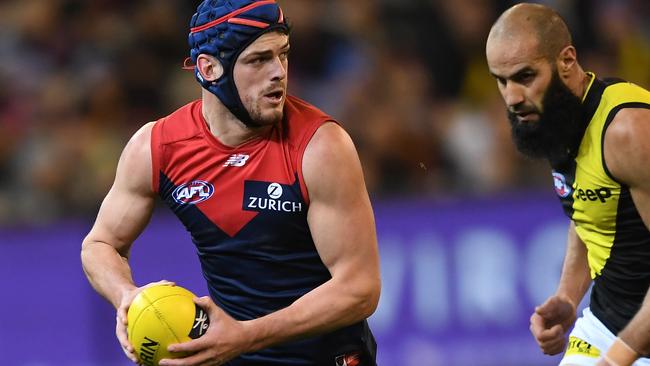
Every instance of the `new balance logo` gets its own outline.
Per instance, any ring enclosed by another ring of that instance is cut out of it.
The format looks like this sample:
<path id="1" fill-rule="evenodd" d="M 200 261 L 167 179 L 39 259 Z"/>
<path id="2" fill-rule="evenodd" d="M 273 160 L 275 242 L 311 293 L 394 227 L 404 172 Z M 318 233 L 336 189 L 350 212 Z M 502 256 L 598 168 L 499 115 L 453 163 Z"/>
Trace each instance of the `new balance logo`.
<path id="1" fill-rule="evenodd" d="M 232 154 L 228 159 L 223 166 L 232 166 L 239 167 L 244 166 L 249 158 L 249 155 L 245 154 Z"/>

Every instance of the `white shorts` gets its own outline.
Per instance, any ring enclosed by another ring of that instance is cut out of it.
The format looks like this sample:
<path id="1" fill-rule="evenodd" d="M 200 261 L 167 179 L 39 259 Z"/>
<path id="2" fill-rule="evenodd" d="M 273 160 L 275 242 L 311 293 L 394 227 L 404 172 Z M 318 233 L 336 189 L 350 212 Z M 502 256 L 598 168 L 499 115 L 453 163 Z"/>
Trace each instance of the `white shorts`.
<path id="1" fill-rule="evenodd" d="M 578 366 L 594 366 L 598 360 L 614 341 L 616 337 L 612 332 L 593 315 L 589 308 L 585 308 L 581 317 L 576 321 L 575 326 L 569 336 L 569 342 L 563 358 L 558 366 L 567 366 L 571 365 Z M 650 358 L 643 358 L 636 361 L 632 366 L 650 366 Z"/>

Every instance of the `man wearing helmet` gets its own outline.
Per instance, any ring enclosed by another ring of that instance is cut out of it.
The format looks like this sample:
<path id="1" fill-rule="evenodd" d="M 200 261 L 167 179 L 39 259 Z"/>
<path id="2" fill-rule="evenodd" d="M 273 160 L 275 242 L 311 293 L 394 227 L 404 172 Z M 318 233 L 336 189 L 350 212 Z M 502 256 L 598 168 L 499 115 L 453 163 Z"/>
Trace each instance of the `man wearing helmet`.
<path id="1" fill-rule="evenodd" d="M 171 352 L 190 352 L 188 357 L 160 361 L 162 365 L 375 365 L 375 342 L 365 319 L 375 311 L 380 293 L 379 265 L 374 220 L 357 153 L 350 138 L 332 118 L 300 99 L 287 95 L 287 58 L 289 51 L 289 29 L 281 10 L 274 0 L 205 0 L 192 18 L 189 39 L 195 75 L 202 87 L 202 98 L 181 108 L 170 115 L 142 127 L 129 141 L 120 159 L 114 184 L 101 206 L 95 224 L 82 244 L 83 269 L 94 288 L 117 308 L 116 334 L 128 357 L 138 362 L 126 333 L 126 313 L 133 298 L 142 288 L 134 284 L 128 263 L 129 247 L 146 225 L 152 213 L 155 196 L 160 196 L 191 233 L 211 295 L 196 301 L 210 315 L 210 327 L 201 338 L 168 347 Z"/>

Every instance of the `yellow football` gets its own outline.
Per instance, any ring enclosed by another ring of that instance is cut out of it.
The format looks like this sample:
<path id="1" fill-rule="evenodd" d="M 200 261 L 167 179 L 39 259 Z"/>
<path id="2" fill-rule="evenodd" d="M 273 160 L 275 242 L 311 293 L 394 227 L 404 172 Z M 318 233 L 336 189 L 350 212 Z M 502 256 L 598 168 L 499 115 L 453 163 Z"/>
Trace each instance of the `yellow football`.
<path id="1" fill-rule="evenodd" d="M 143 290 L 135 297 L 128 311 L 128 323 L 127 327 L 128 339 L 135 349 L 139 363 L 146 366 L 158 365 L 159 361 L 164 358 L 175 358 L 187 356 L 186 354 L 178 353 L 173 354 L 167 351 L 167 346 L 171 344 L 185 342 L 199 337 L 204 334 L 209 325 L 207 313 L 193 302 L 194 294 L 183 287 L 167 285 L 156 285 Z"/>

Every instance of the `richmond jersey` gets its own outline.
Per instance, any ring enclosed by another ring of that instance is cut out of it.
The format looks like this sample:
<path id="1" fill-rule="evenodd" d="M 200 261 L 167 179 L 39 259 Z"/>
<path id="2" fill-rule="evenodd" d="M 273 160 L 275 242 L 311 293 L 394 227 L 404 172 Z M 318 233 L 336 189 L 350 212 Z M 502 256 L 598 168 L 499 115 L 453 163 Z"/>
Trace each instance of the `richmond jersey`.
<path id="1" fill-rule="evenodd" d="M 583 103 L 583 122 L 585 131 L 575 159 L 564 163 L 553 163 L 553 174 L 556 192 L 562 201 L 565 213 L 575 222 L 576 232 L 587 247 L 591 275 L 594 280 L 591 297 L 590 310 L 616 335 L 638 311 L 650 284 L 650 233 L 644 224 L 632 200 L 629 188 L 610 174 L 605 163 L 603 149 L 605 132 L 617 112 L 624 108 L 650 108 L 650 92 L 630 83 L 618 80 L 601 81 L 591 74 L 592 80 Z"/>
<path id="2" fill-rule="evenodd" d="M 153 188 L 182 222 L 190 234 L 195 245 L 212 300 L 238 321 L 258 318 L 290 305 L 300 297 L 331 278 L 330 274 L 318 255 L 307 222 L 309 198 L 302 174 L 302 160 L 305 149 L 312 136 L 322 124 L 332 119 L 314 107 L 294 97 L 288 96 L 284 110 L 284 120 L 266 135 L 234 147 L 225 146 L 212 135 L 202 113 L 201 100 L 190 103 L 154 124 L 152 135 Z M 359 352 L 374 361 L 374 340 L 364 320 L 332 333 L 292 342 L 242 356 L 228 365 L 335 365 L 336 358 L 354 352 Z"/>

